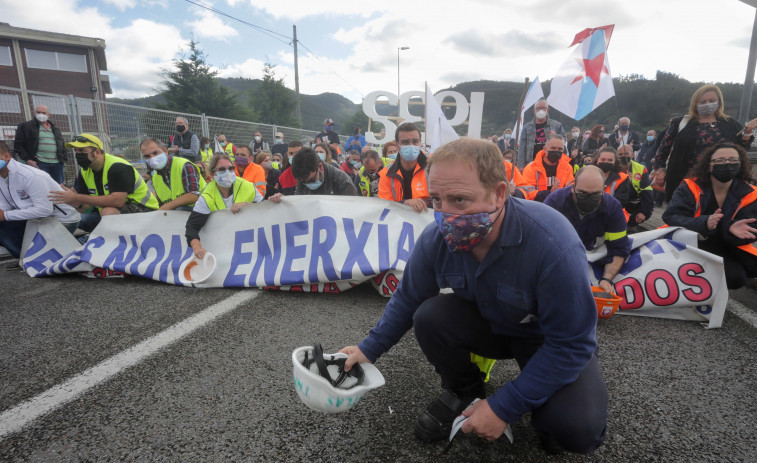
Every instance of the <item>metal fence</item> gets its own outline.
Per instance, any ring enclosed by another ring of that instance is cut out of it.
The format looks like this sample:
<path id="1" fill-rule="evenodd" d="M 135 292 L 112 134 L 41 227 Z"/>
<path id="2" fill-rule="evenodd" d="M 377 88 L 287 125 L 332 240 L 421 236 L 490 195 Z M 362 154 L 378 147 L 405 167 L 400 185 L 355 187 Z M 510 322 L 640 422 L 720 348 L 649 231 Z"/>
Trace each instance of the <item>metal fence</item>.
<path id="1" fill-rule="evenodd" d="M 228 140 L 238 146 L 249 145 L 256 131 L 260 131 L 264 141 L 272 145 L 277 132 L 283 132 L 285 142 L 297 140 L 306 143 L 317 135 L 317 131 L 206 116 L 205 114 L 191 114 L 176 112 L 57 94 L 47 93 L 0 86 L 0 140 L 6 141 L 12 150 L 17 124 L 33 118 L 35 106 L 46 105 L 50 112 L 50 121 L 60 129 L 65 139 L 69 140 L 80 133 L 90 133 L 99 137 L 108 153 L 121 156 L 132 163 L 138 170 L 143 171 L 144 165 L 139 148 L 140 141 L 147 137 L 155 137 L 167 143 L 175 132 L 175 120 L 178 115 L 187 119 L 190 130 L 198 135 L 212 139 L 219 135 L 225 135 Z M 66 183 L 71 185 L 76 177 L 77 169 L 73 153 L 70 154 L 64 170 Z M 340 136 L 343 144 L 347 137 Z"/>

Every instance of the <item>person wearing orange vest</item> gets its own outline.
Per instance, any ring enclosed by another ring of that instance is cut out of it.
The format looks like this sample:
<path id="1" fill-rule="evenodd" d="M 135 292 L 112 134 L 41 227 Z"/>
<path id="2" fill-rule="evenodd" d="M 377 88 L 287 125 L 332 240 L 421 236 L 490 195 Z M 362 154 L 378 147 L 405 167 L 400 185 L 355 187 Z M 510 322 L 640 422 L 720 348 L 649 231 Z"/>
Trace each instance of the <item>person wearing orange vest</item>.
<path id="1" fill-rule="evenodd" d="M 425 169 L 428 156 L 420 150 L 421 140 L 420 130 L 413 123 L 403 123 L 396 129 L 395 138 L 400 147 L 400 154 L 397 159 L 400 162 L 395 162 L 381 170 L 380 175 L 378 194 L 379 198 L 403 203 L 410 206 L 417 212 L 421 212 L 427 209 L 427 202 L 429 198 Z"/>
<path id="2" fill-rule="evenodd" d="M 670 226 L 680 226 L 696 232 L 706 238 L 699 241 L 699 248 L 723 258 L 726 281 L 728 289 L 736 289 L 745 285 L 748 278 L 757 278 L 757 226 L 757 187 L 751 185 L 751 167 L 744 147 L 728 142 L 724 142 L 715 145 L 704 152 L 694 171 L 694 178 L 687 178 L 675 190 L 670 202 L 662 217 L 663 221 Z"/>
<path id="3" fill-rule="evenodd" d="M 611 147 L 604 147 L 599 150 L 595 159 L 595 165 L 603 171 L 605 178 L 605 192 L 616 198 L 624 209 L 627 222 L 630 216 L 625 210 L 625 208 L 629 201 L 631 182 L 627 174 L 622 171 L 617 151 Z"/>
<path id="4" fill-rule="evenodd" d="M 564 137 L 554 134 L 549 136 L 543 150 L 538 152 L 533 161 L 524 168 L 522 175 L 522 183 L 516 183 L 515 193 L 516 197 L 520 197 L 541 202 L 553 191 L 572 184 L 574 177 L 570 159 L 563 151 L 564 147 Z"/>
<path id="5" fill-rule="evenodd" d="M 255 187 L 262 196 L 265 197 L 267 185 L 265 170 L 259 165 L 254 163 L 251 157 L 251 149 L 247 146 L 241 146 L 237 148 L 236 156 L 234 161 L 236 173 L 236 176 L 242 178 L 255 185 Z"/>

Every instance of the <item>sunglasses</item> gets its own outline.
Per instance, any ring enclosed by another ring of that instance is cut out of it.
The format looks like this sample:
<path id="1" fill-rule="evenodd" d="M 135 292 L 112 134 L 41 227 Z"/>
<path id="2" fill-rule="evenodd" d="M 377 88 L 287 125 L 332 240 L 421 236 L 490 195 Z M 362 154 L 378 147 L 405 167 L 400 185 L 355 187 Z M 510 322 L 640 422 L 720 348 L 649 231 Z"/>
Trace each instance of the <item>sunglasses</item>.
<path id="1" fill-rule="evenodd" d="M 95 141 L 89 138 L 79 135 L 73 139 L 73 142 L 86 143 L 90 143 L 97 144 Z"/>
<path id="2" fill-rule="evenodd" d="M 598 200 L 602 198 L 603 196 L 603 192 L 601 191 L 599 192 L 589 193 L 577 190 L 574 190 L 575 194 L 578 199 L 591 199 Z"/>

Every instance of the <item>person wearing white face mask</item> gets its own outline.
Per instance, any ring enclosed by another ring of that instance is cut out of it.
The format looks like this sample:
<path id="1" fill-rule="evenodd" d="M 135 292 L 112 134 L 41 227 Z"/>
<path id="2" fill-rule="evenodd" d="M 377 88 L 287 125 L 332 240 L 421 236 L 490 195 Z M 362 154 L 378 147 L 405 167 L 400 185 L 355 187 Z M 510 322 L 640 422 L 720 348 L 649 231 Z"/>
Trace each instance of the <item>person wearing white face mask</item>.
<path id="1" fill-rule="evenodd" d="M 240 211 L 242 207 L 262 201 L 264 197 L 257 190 L 253 184 L 241 178 L 236 177 L 234 165 L 228 155 L 218 154 L 211 159 L 209 168 L 214 178 L 202 192 L 187 220 L 185 232 L 186 241 L 193 250 L 195 257 L 202 259 L 205 255 L 206 251 L 201 242 L 199 233 L 207 221 L 210 213 L 221 210 L 229 210 L 234 214 Z"/>
<path id="2" fill-rule="evenodd" d="M 269 144 L 263 140 L 261 131 L 255 131 L 254 133 L 253 140 L 250 142 L 249 147 L 253 154 L 256 154 L 261 151 L 270 151 Z M 282 139 L 284 135 L 279 132 L 276 136 L 282 135 Z"/>
<path id="3" fill-rule="evenodd" d="M 144 140 L 140 145 L 140 149 L 147 165 L 152 169 L 151 180 L 147 183 L 151 184 L 161 205 L 159 210 L 178 210 L 191 211 L 201 192 L 205 187 L 206 183 L 201 174 L 199 168 L 190 161 L 183 158 L 178 158 L 168 154 L 167 149 L 160 140 L 151 137 Z"/>
<path id="4" fill-rule="evenodd" d="M 46 172 L 58 183 L 64 183 L 64 164 L 68 159 L 64 141 L 61 131 L 49 119 L 49 109 L 44 105 L 38 105 L 35 109 L 35 118 L 19 124 L 16 129 L 14 141 L 14 149 L 21 160 L 28 165 L 38 168 Z"/>
<path id="5" fill-rule="evenodd" d="M 561 123 L 548 117 L 549 107 L 546 99 L 539 99 L 534 106 L 534 119 L 525 124 L 521 132 L 518 145 L 517 164 L 518 168 L 523 170 L 527 164 L 533 161 L 537 153 L 543 149 L 549 136 L 555 134 L 559 135 L 565 138 L 564 130 Z"/>
<path id="6" fill-rule="evenodd" d="M 729 141 L 745 148 L 749 147 L 754 139 L 752 132 L 757 126 L 757 118 L 751 120 L 742 128 L 740 123 L 724 114 L 724 101 L 720 89 L 714 85 L 704 85 L 697 90 L 692 97 L 688 114 L 682 117 L 677 117 L 673 119 L 660 144 L 654 164 L 655 169 L 666 169 L 665 186 L 666 202 L 670 201 L 675 190 L 688 172 L 699 160 L 706 149 L 721 141 Z"/>
<path id="7" fill-rule="evenodd" d="M 418 213 L 427 210 L 429 198 L 425 168 L 428 157 L 421 149 L 421 137 L 419 128 L 411 123 L 400 124 L 395 133 L 395 139 L 400 148 L 397 161 L 381 170 L 378 194 L 379 198 L 402 203 L 411 207 Z"/>

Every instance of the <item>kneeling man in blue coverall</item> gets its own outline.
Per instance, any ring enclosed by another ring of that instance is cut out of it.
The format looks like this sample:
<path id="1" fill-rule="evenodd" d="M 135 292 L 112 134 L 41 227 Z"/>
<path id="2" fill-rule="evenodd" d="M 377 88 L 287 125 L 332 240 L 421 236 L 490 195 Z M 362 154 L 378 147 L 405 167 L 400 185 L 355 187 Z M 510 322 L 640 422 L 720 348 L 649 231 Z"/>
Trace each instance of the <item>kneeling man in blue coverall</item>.
<path id="1" fill-rule="evenodd" d="M 441 378 L 442 393 L 420 416 L 415 424 L 415 435 L 424 442 L 448 439 L 453 420 L 462 413 L 469 417 L 461 430 L 489 440 L 500 439 L 509 424 L 530 412 L 532 423 L 546 449 L 590 453 L 601 445 L 606 435 L 608 396 L 596 354 L 596 305 L 591 292 L 585 250 L 573 227 L 559 212 L 540 203 L 509 197 L 503 159 L 496 145 L 480 140 L 462 139 L 441 146 L 427 162 L 427 179 L 436 221 L 427 227 L 416 242 L 400 283 L 378 322 L 361 343 L 340 350 L 348 355 L 346 370 L 357 362 L 374 362 L 392 347 L 412 327 L 422 350 Z M 491 359 L 514 359 L 520 367 L 521 373 L 486 398 L 482 372 L 471 360 L 471 353 Z M 441 288 L 452 288 L 453 294 L 440 294 Z M 483 399 L 466 409 L 475 398 Z"/>

